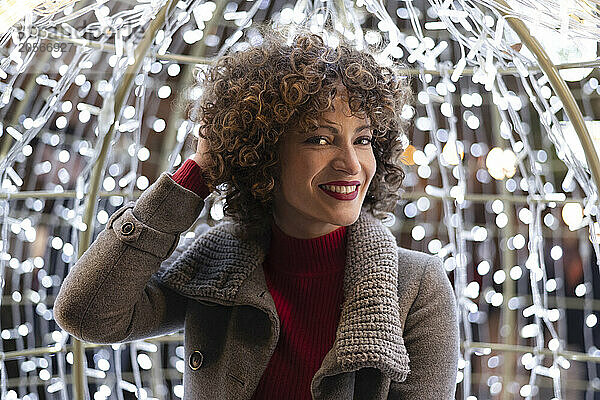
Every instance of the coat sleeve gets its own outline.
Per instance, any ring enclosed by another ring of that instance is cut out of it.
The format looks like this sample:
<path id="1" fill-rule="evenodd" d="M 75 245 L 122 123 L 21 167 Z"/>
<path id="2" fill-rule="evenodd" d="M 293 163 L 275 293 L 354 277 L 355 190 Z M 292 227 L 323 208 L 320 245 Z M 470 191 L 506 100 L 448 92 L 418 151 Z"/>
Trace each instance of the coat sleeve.
<path id="1" fill-rule="evenodd" d="M 54 317 L 58 325 L 73 336 L 81 340 L 94 343 L 111 343 L 126 342 L 175 332 L 182 328 L 186 309 L 186 298 L 162 285 L 155 275 L 162 263 L 173 262 L 184 249 L 186 240 L 180 245 L 180 234 L 189 229 L 204 207 L 204 199 L 193 192 L 175 183 L 167 172 L 163 172 L 154 184 L 144 191 L 137 201 L 128 203 L 113 213 L 105 227 L 90 246 L 71 268 L 60 289 L 54 304 Z"/>
<path id="2" fill-rule="evenodd" d="M 456 301 L 452 286 L 447 276 L 441 259 L 429 256 L 429 260 L 421 277 L 418 292 L 414 302 L 410 308 L 405 323 L 403 334 L 405 344 L 410 360 L 409 365 L 410 371 L 405 381 L 391 383 L 388 400 L 409 400 L 454 399 L 455 393 L 459 348 L 459 331 Z"/>

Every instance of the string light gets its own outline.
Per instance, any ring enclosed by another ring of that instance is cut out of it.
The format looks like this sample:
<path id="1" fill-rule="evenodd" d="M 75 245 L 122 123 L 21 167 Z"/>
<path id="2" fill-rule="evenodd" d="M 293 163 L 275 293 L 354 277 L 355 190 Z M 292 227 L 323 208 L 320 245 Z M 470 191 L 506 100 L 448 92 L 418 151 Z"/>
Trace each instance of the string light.
<path id="1" fill-rule="evenodd" d="M 442 258 L 457 292 L 463 341 L 468 344 L 476 337 L 502 337 L 485 331 L 494 306 L 528 316 L 515 320 L 516 343 L 560 353 L 565 339 L 557 334 L 562 309 L 551 308 L 545 296 L 558 296 L 565 282 L 549 275 L 561 266 L 569 247 L 544 242 L 545 231 L 560 232 L 588 227 L 592 248 L 597 251 L 600 232 L 596 218 L 597 188 L 591 179 L 584 152 L 571 124 L 563 121 L 563 105 L 544 75 L 534 72 L 535 60 L 496 11 L 500 4 L 482 0 L 430 1 L 419 8 L 412 2 L 403 2 L 392 18 L 381 2 L 361 0 L 354 9 L 337 1 L 327 5 L 337 12 L 314 14 L 307 23 L 318 33 L 328 21 L 358 48 L 373 46 L 377 61 L 387 66 L 400 59 L 418 72 L 416 102 L 403 108 L 401 118 L 415 125 L 413 141 L 400 157 L 406 169 L 405 185 L 417 192 L 397 208 L 403 220 L 412 220 L 406 237 L 414 246 Z M 23 104 L 22 114 L 1 121 L 0 132 L 13 143 L 2 163 L 2 190 L 5 195 L 40 187 L 58 193 L 75 188 L 76 198 L 59 206 L 44 198 L 28 198 L 21 207 L 14 199 L 0 200 L 3 213 L 2 254 L 0 263 L 11 268 L 1 276 L 3 289 L 13 302 L 2 307 L 32 307 L 34 321 L 0 320 L 0 337 L 15 341 L 18 350 L 25 350 L 29 344 L 19 340 L 52 325 L 52 311 L 47 299 L 56 292 L 75 257 L 78 235 L 86 230 L 82 204 L 102 140 L 114 118 L 119 118 L 112 153 L 100 186 L 105 192 L 146 190 L 151 180 L 140 172 L 163 156 L 175 167 L 181 163 L 183 143 L 198 126 L 170 118 L 159 105 L 179 99 L 196 100 L 203 94 L 200 87 L 180 91 L 172 79 L 185 79 L 181 65 L 175 61 L 148 60 L 134 80 L 134 94 L 120 116 L 106 115 L 125 68 L 134 61 L 133 52 L 143 31 L 161 8 L 161 2 L 140 1 L 125 9 L 105 0 L 76 8 L 66 1 L 31 2 L 10 16 L 0 8 L 0 40 L 4 51 L 0 57 L 1 108 Z M 207 28 L 216 21 L 217 3 L 182 0 L 155 39 L 154 55 L 173 53 L 176 46 L 201 43 L 220 54 L 260 43 L 260 34 L 248 34 L 259 9 L 265 10 L 270 2 L 228 3 L 220 16 L 234 27 L 230 37 L 222 37 Z M 535 1 L 515 0 L 511 4 L 521 4 L 512 13 L 524 21 L 539 21 L 538 39 L 551 51 L 555 63 L 579 61 L 596 55 L 598 12 L 590 12 L 589 2 L 573 1 L 567 9 L 556 0 L 547 1 L 544 8 L 534 7 Z M 89 374 L 108 380 L 91 395 L 104 399 L 124 390 L 143 396 L 162 396 L 151 391 L 156 386 L 138 371 L 160 367 L 161 359 L 145 354 L 151 351 L 139 343 L 111 349 L 88 349 L 94 355 Z M 460 357 L 458 376 L 465 399 L 487 398 L 509 388 L 516 380 L 504 382 L 494 373 L 482 385 L 487 391 L 472 396 L 473 363 L 499 370 L 504 367 L 491 348 L 474 349 L 466 347 Z M 71 42 L 91 35 L 98 44 L 114 43 L 114 53 L 75 45 L 67 52 L 52 50 L 39 72 L 36 63 L 44 54 L 39 50 L 15 51 L 25 44 L 23 32 L 49 32 L 65 25 Z M 522 397 L 535 396 L 539 390 L 535 377 L 542 371 L 552 378 L 554 397 L 561 398 L 560 370 L 571 366 L 564 358 L 553 357 L 550 368 L 530 352 L 517 359 L 531 377 L 529 384 L 517 386 Z M 36 371 L 48 394 L 66 390 L 64 372 L 50 365 L 40 366 L 28 358 L 19 361 L 19 373 Z M 107 383 L 125 347 L 129 347 L 136 382 Z M 272 17 L 279 26 L 301 21 L 312 12 L 308 2 L 278 10 Z M 35 244 L 47 240 L 49 250 L 61 256 L 54 261 L 9 249 L 13 240 Z M 584 101 L 600 93 L 597 78 L 586 79 L 589 70 L 560 70 L 565 78 L 581 81 Z M 34 91 L 47 100 L 42 108 L 29 106 L 18 79 L 24 73 L 35 74 Z M 485 222 L 475 215 L 472 193 L 477 187 L 496 188 L 503 191 L 485 203 Z M 111 195 L 98 206 L 94 229 L 103 228 L 111 212 L 124 203 L 124 195 Z M 176 145 L 164 155 L 151 147 L 147 135 L 151 128 L 156 136 L 176 132 Z M 545 171 L 554 155 L 550 142 L 556 149 L 556 157 L 568 167 L 568 174 L 558 183 Z M 169 351 L 168 364 L 181 374 L 185 367 L 182 348 L 165 345 Z M 204 219 L 223 220 L 224 200 L 212 197 Z M 8 273 L 37 278 L 39 290 L 9 282 Z M 597 328 L 597 316 L 586 304 L 582 329 Z M 16 398 L 30 389 L 21 382 L 19 387 L 3 388 L 6 398 Z M 574 287 L 577 298 L 594 295 L 588 281 Z M 595 145 L 600 145 L 598 121 L 586 121 Z M 536 131 L 548 138 L 542 149 L 533 147 L 531 131 Z M 45 335 L 54 344 L 63 343 L 67 337 L 55 330 Z M 58 222 L 45 223 L 40 216 L 53 206 Z M 512 85 L 498 71 L 507 67 L 517 71 Z M 500 287 L 517 283 L 515 297 L 507 296 Z M 497 251 L 514 256 L 515 262 L 503 267 L 504 255 L 494 258 Z M 183 386 L 173 383 L 171 396 L 183 397 Z M 583 201 L 555 204 L 567 199 L 559 189 Z M 527 201 L 515 209 L 512 195 L 526 197 Z M 24 162 L 32 155 L 30 176 L 25 176 Z M 73 353 L 55 355 L 72 365 Z M 365 12 L 372 16 L 373 26 L 366 27 Z M 58 227 L 72 227 L 70 239 Z M 335 45 L 335 36 L 323 34 L 330 45 Z M 485 105 L 493 108 L 494 117 L 490 122 Z M 595 346 L 587 340 L 584 349 L 589 353 Z M 95 76 L 96 69 L 107 73 L 100 80 Z M 531 296 L 531 304 L 520 303 L 523 296 Z M 486 130 L 499 133 L 493 142 Z M 543 263 L 547 252 L 554 266 Z M 334 16 L 345 15 L 344 24 Z M 571 45 L 574 38 L 583 46 Z"/>

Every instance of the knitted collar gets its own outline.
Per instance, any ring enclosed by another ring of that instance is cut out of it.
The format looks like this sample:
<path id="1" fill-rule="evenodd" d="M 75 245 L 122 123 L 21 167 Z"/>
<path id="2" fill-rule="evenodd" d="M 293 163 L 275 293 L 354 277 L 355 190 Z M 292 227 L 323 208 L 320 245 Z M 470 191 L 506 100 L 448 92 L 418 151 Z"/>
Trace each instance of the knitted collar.
<path id="1" fill-rule="evenodd" d="M 403 382 L 409 371 L 409 359 L 403 340 L 399 314 L 398 287 L 398 249 L 395 237 L 380 221 L 363 210 L 356 222 L 348 227 L 347 234 L 346 259 L 343 288 L 344 299 L 335 341 L 315 376 L 319 382 L 323 377 L 367 367 L 375 367 L 393 381 Z M 229 305 L 252 305 L 266 312 L 279 333 L 279 324 L 274 303 L 268 292 L 262 265 L 270 242 L 270 230 L 266 230 L 261 242 L 241 241 L 236 234 L 240 228 L 232 222 L 228 221 L 213 227 L 200 236 L 171 265 L 158 271 L 157 277 L 165 285 L 187 297 Z"/>

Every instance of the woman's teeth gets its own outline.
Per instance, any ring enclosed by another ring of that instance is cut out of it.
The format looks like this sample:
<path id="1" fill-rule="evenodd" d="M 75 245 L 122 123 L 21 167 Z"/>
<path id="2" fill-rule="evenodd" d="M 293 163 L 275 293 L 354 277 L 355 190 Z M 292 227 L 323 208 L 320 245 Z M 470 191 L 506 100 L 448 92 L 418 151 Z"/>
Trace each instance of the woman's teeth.
<path id="1" fill-rule="evenodd" d="M 322 185 L 324 188 L 330 191 L 338 193 L 347 194 L 353 192 L 357 189 L 357 185 L 349 186 L 340 186 Z"/>

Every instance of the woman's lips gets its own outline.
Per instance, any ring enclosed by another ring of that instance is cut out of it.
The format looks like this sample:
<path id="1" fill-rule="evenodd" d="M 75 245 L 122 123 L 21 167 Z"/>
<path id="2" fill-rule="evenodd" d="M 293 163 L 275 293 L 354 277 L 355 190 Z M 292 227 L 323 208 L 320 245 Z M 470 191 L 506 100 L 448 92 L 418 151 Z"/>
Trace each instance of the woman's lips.
<path id="1" fill-rule="evenodd" d="M 358 186 L 355 191 L 346 194 L 330 191 L 321 186 L 319 186 L 320 189 L 330 196 L 339 200 L 343 200 L 347 201 L 352 200 L 356 198 L 358 194 Z"/>

